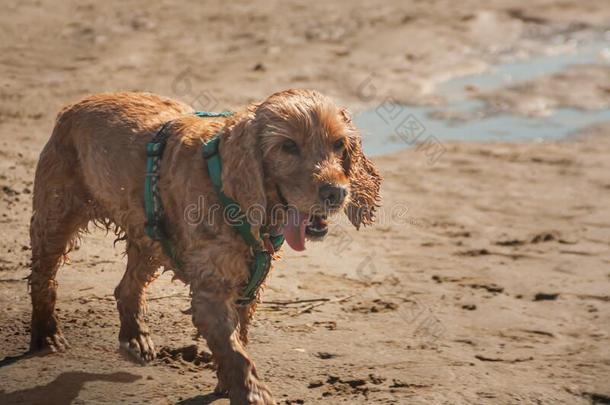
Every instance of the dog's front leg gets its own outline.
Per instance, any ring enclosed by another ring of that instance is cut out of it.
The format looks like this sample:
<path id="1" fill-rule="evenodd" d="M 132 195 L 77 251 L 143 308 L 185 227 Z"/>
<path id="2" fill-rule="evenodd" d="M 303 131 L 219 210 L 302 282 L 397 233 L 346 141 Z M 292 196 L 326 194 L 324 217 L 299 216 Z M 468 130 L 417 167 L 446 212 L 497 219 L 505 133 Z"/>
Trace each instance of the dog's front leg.
<path id="1" fill-rule="evenodd" d="M 262 404 L 266 405 L 275 403 L 268 389 L 258 378 L 254 362 L 249 358 L 239 337 L 239 315 L 234 306 L 230 296 L 222 294 L 223 289 L 215 288 L 204 281 L 192 286 L 192 299 L 193 321 L 199 332 L 206 340 L 218 365 L 219 386 L 225 385 L 228 390 L 231 404 L 239 405 L 246 404 Z"/>
<path id="2" fill-rule="evenodd" d="M 239 334 L 240 340 L 245 348 L 248 343 L 248 331 L 250 322 L 254 314 L 256 303 L 249 304 L 251 305 L 237 306 L 236 310 L 238 314 L 239 324 Z"/>
<path id="3" fill-rule="evenodd" d="M 238 314 L 239 324 L 239 337 L 243 347 L 245 348 L 248 343 L 248 330 L 249 324 L 253 315 L 255 304 L 244 306 L 237 306 L 236 310 Z M 213 392 L 218 395 L 226 395 L 228 392 L 228 384 L 220 378 Z"/>

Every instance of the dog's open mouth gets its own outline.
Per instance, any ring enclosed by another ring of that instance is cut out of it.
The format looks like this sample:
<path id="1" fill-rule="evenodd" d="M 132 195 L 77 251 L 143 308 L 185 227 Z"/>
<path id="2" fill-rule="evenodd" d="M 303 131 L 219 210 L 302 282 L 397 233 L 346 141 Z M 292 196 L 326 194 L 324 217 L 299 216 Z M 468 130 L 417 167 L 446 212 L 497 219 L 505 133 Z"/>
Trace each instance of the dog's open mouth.
<path id="1" fill-rule="evenodd" d="M 310 216 L 308 224 L 306 226 L 305 231 L 306 235 L 315 238 L 320 238 L 325 236 L 328 232 L 328 224 L 325 216 L 318 215 Z"/>
<path id="2" fill-rule="evenodd" d="M 299 212 L 293 209 L 289 209 L 286 223 L 283 229 L 283 233 L 287 243 L 294 251 L 301 251 L 305 250 L 305 240 L 306 236 L 314 239 L 324 237 L 328 231 L 328 224 L 325 216 L 321 215 L 310 215 Z"/>
<path id="3" fill-rule="evenodd" d="M 328 232 L 328 227 L 327 216 L 324 214 L 307 214 L 300 212 L 293 207 L 290 207 L 286 199 L 283 195 L 279 187 L 277 187 L 277 192 L 280 200 L 286 209 L 287 214 L 286 223 L 283 228 L 283 233 L 286 241 L 291 248 L 296 251 L 301 251 L 305 250 L 305 242 L 306 236 L 310 239 L 316 239 L 324 237 Z"/>

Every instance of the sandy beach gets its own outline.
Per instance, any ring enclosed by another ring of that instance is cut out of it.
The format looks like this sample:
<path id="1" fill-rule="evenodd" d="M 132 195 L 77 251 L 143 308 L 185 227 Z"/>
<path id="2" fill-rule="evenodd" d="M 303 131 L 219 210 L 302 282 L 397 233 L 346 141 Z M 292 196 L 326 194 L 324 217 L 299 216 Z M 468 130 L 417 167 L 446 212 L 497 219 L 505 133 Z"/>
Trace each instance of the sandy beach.
<path id="1" fill-rule="evenodd" d="M 151 91 L 182 100 L 201 110 L 224 110 L 264 98 L 277 90 L 294 87 L 317 89 L 358 114 L 390 99 L 412 105 L 441 105 L 446 101 L 437 86 L 452 78 L 479 73 L 509 58 L 525 59 L 603 36 L 610 28 L 610 9 L 606 1 L 546 0 L 484 2 L 417 1 L 249 2 L 96 2 L 7 1 L 0 22 L 0 404 L 197 404 L 229 402 L 211 394 L 217 381 L 206 343 L 197 337 L 190 317 L 182 312 L 189 307 L 188 288 L 164 272 L 150 288 L 148 320 L 160 357 L 146 367 L 133 363 L 118 351 L 119 318 L 112 293 L 125 270 L 124 243 L 113 246 L 113 236 L 93 228 L 59 273 L 58 314 L 72 348 L 65 353 L 28 357 L 30 304 L 25 277 L 29 274 L 31 197 L 36 162 L 61 107 L 92 93 L 123 90 Z M 251 332 L 249 351 L 279 404 L 425 404 L 610 404 L 610 122 L 582 128 L 579 133 L 559 140 L 469 142 L 442 141 L 443 153 L 432 158 L 428 150 L 417 146 L 373 157 L 383 176 L 383 205 L 376 225 L 356 232 L 345 218 L 336 218 L 325 242 L 309 244 L 305 252 L 286 251 L 269 280 Z M 558 108 L 600 110 L 610 107 L 610 66 L 602 53 L 599 60 L 492 91 L 466 89 L 493 112 L 541 118 Z"/>

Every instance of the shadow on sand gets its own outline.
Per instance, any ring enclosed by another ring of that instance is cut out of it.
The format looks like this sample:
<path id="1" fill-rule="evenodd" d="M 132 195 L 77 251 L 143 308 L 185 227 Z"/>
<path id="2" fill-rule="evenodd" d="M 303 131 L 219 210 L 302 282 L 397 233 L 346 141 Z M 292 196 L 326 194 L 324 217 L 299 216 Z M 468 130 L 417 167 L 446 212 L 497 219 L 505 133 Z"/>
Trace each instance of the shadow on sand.
<path id="1" fill-rule="evenodd" d="M 8 366 L 22 360 L 43 355 L 44 354 L 34 353 L 28 351 L 20 355 L 12 356 L 7 356 L 1 360 L 0 361 L 0 368 Z"/>
<path id="2" fill-rule="evenodd" d="M 125 372 L 117 372 L 108 374 L 92 373 L 76 371 L 61 373 L 56 379 L 45 385 L 41 385 L 8 393 L 0 390 L 0 404 L 6 405 L 13 404 L 40 404 L 69 405 L 76 398 L 86 382 L 97 381 L 103 381 L 121 383 L 131 383 L 141 378 L 141 376 Z"/>
<path id="3" fill-rule="evenodd" d="M 177 405 L 206 405 L 214 403 L 214 402 L 223 398 L 227 398 L 228 397 L 212 393 L 208 393 L 210 394 L 200 395 L 177 402 Z"/>

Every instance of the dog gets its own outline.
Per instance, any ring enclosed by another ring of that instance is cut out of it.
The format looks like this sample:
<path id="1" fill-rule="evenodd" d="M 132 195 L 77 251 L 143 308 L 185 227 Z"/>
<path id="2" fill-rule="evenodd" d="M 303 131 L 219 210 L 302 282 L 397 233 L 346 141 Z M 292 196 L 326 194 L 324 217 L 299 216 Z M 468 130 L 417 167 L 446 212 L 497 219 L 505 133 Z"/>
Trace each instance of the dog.
<path id="1" fill-rule="evenodd" d="M 232 404 L 274 404 L 271 393 L 257 375 L 254 363 L 245 351 L 249 323 L 259 297 L 248 305 L 237 305 L 243 288 L 249 281 L 253 251 L 220 211 L 210 208 L 220 200 L 201 153 L 202 145 L 215 137 L 219 139 L 218 154 L 222 162 L 222 192 L 240 207 L 255 236 L 274 228 L 295 251 L 303 250 L 307 239 L 322 239 L 328 230 L 328 217 L 343 211 L 356 228 L 373 223 L 376 208 L 380 205 L 380 175 L 371 161 L 363 154 L 361 137 L 346 109 L 337 107 L 330 99 L 316 91 L 292 89 L 275 93 L 262 102 L 249 105 L 231 115 L 200 117 L 186 104 L 149 93 L 124 92 L 93 95 L 59 112 L 52 135 L 40 155 L 35 177 L 31 226 L 32 267 L 29 282 L 32 304 L 30 350 L 65 350 L 68 346 L 55 313 L 58 268 L 91 222 L 113 230 L 126 241 L 127 269 L 114 293 L 120 318 L 119 342 L 122 347 L 143 362 L 156 358 L 150 331 L 144 320 L 145 290 L 161 266 L 174 270 L 175 276 L 190 285 L 192 320 L 199 334 L 205 338 L 217 365 L 218 380 L 217 393 L 228 393 Z M 160 242 L 146 234 L 147 218 L 144 207 L 144 184 L 147 173 L 147 145 L 162 126 L 168 138 L 160 162 L 158 189 L 163 208 L 163 225 L 180 265 L 170 258 Z M 203 198 L 204 221 L 190 221 L 184 214 Z"/>

